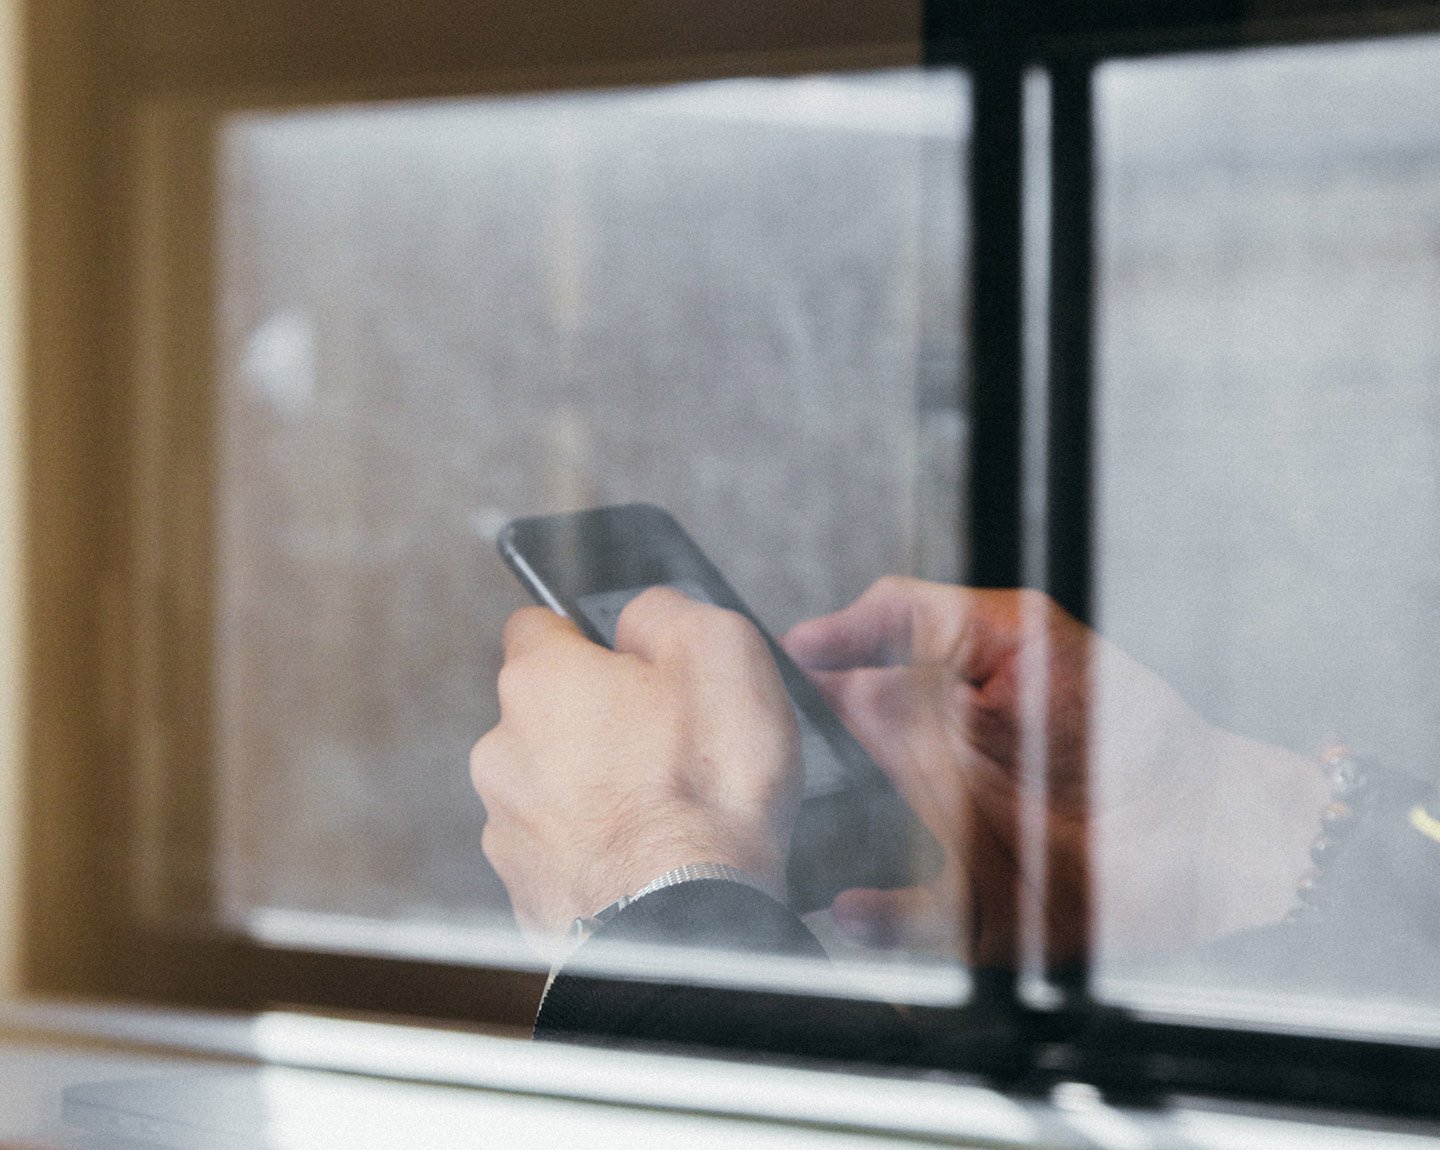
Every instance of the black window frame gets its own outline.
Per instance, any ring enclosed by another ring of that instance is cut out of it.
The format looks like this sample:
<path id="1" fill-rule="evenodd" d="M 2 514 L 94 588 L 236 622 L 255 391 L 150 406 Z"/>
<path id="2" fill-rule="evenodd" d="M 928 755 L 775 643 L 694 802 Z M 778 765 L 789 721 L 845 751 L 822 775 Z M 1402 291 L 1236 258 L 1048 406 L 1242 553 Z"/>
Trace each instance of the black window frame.
<path id="1" fill-rule="evenodd" d="M 1092 620 L 1093 536 L 1093 390 L 1095 174 L 1094 75 L 1107 62 L 1145 56 L 1224 51 L 1245 47 L 1353 41 L 1440 31 L 1440 5 L 1387 5 L 1358 0 L 1292 0 L 1269 4 L 1240 0 L 1055 0 L 1017 8 L 1000 0 L 926 0 L 923 22 L 926 63 L 965 66 L 972 78 L 972 145 L 969 163 L 972 260 L 968 402 L 970 439 L 965 570 L 977 586 L 1016 587 L 1026 585 L 1024 482 L 1026 459 L 1024 339 L 1027 325 L 1024 241 L 1043 242 L 1048 279 L 1046 316 L 1043 573 L 1035 583 L 1083 622 Z M 1023 992 L 1020 974 L 1004 973 L 976 980 L 973 998 L 950 1025 L 986 1027 L 991 1040 L 968 1048 L 966 1069 L 986 1071 L 1030 1090 L 1078 1079 L 1133 1099 L 1196 1092 L 1406 1115 L 1440 1116 L 1440 1048 L 1350 1038 L 1252 1030 L 1233 1025 L 1154 1021 L 1093 999 L 1088 968 L 1083 964 L 1045 973 L 1057 995 L 1053 1006 L 1038 1007 Z M 1025 237 L 1026 76 L 1038 70 L 1047 77 L 1049 235 Z"/>

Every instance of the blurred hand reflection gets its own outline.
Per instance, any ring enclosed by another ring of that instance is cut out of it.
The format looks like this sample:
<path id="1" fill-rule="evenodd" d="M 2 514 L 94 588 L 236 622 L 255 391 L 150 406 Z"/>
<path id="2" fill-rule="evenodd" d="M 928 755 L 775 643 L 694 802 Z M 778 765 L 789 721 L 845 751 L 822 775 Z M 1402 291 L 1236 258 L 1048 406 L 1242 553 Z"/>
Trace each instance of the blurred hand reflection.
<path id="1" fill-rule="evenodd" d="M 841 612 L 797 626 L 783 640 L 788 652 L 803 666 L 946 850 L 946 865 L 938 881 L 924 890 L 845 892 L 832 908 L 837 923 L 864 941 L 926 947 L 956 936 L 956 922 L 969 924 L 971 957 L 990 966 L 1015 962 L 1021 874 L 1020 805 L 1023 757 L 1036 753 L 1048 778 L 1046 892 L 1034 892 L 1045 916 L 1048 961 L 1067 962 L 1093 945 L 1110 954 L 1179 948 L 1282 917 L 1293 895 L 1325 792 L 1318 771 L 1305 759 L 1211 728 L 1155 675 L 1036 592 L 958 588 L 888 577 Z"/>

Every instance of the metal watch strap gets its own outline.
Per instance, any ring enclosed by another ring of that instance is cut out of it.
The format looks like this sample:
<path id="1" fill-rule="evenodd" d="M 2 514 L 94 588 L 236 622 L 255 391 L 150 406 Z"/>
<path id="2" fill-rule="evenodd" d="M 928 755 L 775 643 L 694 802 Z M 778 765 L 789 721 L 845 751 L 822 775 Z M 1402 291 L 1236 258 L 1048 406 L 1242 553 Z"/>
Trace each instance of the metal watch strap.
<path id="1" fill-rule="evenodd" d="M 614 918 L 628 906 L 646 896 L 668 887 L 699 880 L 721 880 L 745 885 L 764 891 L 765 887 L 755 877 L 740 869 L 726 864 L 704 862 L 689 864 L 667 871 L 632 894 L 624 895 L 589 916 L 582 916 L 574 919 L 567 933 L 573 943 L 578 944 Z"/>

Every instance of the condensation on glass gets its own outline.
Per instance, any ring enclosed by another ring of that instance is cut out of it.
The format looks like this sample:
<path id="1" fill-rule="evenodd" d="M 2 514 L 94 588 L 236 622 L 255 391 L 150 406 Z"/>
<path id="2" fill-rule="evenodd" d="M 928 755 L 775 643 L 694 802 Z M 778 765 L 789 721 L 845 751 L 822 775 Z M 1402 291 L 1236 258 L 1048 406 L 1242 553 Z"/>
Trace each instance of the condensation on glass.
<path id="1" fill-rule="evenodd" d="M 495 553 L 495 534 L 510 517 L 637 500 L 658 502 L 678 518 L 774 631 L 844 604 L 885 572 L 955 578 L 962 448 L 960 310 L 966 105 L 959 75 L 936 72 L 714 82 L 663 89 L 235 115 L 222 130 L 218 651 L 219 888 L 225 921 L 275 941 L 476 960 L 526 961 L 501 886 L 479 851 L 482 811 L 468 784 L 467 749 L 497 718 L 494 686 L 503 620 L 526 599 Z"/>
<path id="2" fill-rule="evenodd" d="M 1301 1026 L 1349 1021 L 1390 1034 L 1436 1032 L 1440 844 L 1405 818 L 1387 814 L 1366 892 L 1383 940 L 1363 939 L 1364 920 L 1316 934 L 1287 973 L 1275 970 L 1275 927 L 1202 949 L 1202 936 L 1285 916 L 1320 822 L 1312 784 L 1287 782 L 1336 739 L 1369 754 L 1396 787 L 1421 792 L 1440 779 L 1440 40 L 1408 39 L 1106 64 L 1097 80 L 1098 174 L 1095 557 L 1096 625 L 1107 638 L 1159 673 L 1220 737 L 1178 771 L 1149 779 L 1150 826 L 1108 819 L 1105 804 L 1133 786 L 1134 743 L 1124 747 L 1127 678 L 1101 674 L 1092 766 L 1097 800 L 1098 988 L 1113 1000 L 1263 1016 L 1289 991 L 1306 994 Z M 1192 945 L 1185 958 L 1146 956 L 1143 943 L 1173 936 Z"/>

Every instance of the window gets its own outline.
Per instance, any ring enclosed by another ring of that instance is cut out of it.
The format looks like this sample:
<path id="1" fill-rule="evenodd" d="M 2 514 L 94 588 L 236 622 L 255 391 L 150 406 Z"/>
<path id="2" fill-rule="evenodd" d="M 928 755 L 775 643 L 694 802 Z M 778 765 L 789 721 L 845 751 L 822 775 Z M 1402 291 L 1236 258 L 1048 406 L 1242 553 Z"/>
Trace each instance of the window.
<path id="1" fill-rule="evenodd" d="M 498 720 L 494 687 L 505 617 L 526 599 L 494 547 L 501 526 L 518 516 L 648 500 L 672 511 L 774 631 L 846 604 L 882 573 L 957 577 L 962 398 L 957 394 L 965 90 L 955 71 L 726 80 L 660 89 L 233 115 L 221 128 L 215 669 L 218 912 L 227 926 L 267 942 L 534 965 L 479 844 L 483 816 L 464 767 L 470 743 Z M 954 1000 L 954 972 L 901 994 Z"/>
<path id="2" fill-rule="evenodd" d="M 59 621 L 36 647 L 30 965 L 36 984 L 230 1005 L 272 1000 L 523 1023 L 540 991 L 477 849 L 478 814 L 460 769 L 466 745 L 487 724 L 497 622 L 520 599 L 490 542 L 509 515 L 645 497 L 671 506 L 775 629 L 841 602 L 886 570 L 1044 589 L 1168 681 L 1206 721 L 1296 755 L 1334 726 L 1424 786 L 1435 749 L 1429 628 L 1434 348 L 1435 9 L 1417 4 L 1377 18 L 1328 2 L 1253 15 L 1241 5 L 1048 7 L 1017 19 L 986 4 L 926 7 L 924 73 L 877 26 L 799 7 L 721 28 L 649 12 L 627 47 L 591 19 L 536 32 L 451 29 L 449 5 L 422 5 L 387 57 L 353 12 L 275 52 L 289 16 L 262 9 L 249 24 L 198 15 L 175 36 L 159 6 L 103 13 L 97 61 L 39 81 L 68 132 L 35 181 L 74 196 L 38 197 L 35 229 L 64 255 L 35 269 L 40 315 L 68 319 L 38 337 L 33 485 L 48 512 L 33 542 L 38 607 Z M 1205 874 L 1160 870 L 1125 824 L 1090 826 L 1090 949 L 1064 970 L 1044 964 L 1032 906 L 1015 927 L 1029 965 L 972 984 L 921 950 L 843 952 L 855 994 L 943 1008 L 911 1015 L 952 1038 L 978 1016 L 1001 1021 L 992 1043 L 940 1045 L 947 1065 L 1118 1084 L 1434 1112 L 1434 1000 L 1418 986 L 1273 986 L 1207 953 L 1124 953 L 1115 897 L 1127 881 L 1174 878 L 1167 921 L 1181 919 Z M 1104 666 L 1095 670 L 1087 801 L 1119 780 L 1101 739 L 1132 700 L 1108 694 Z M 1047 826 L 1018 811 L 1032 889 L 1043 889 Z M 1190 786 L 1182 796 L 1226 817 L 1247 808 L 1226 786 Z M 651 65 L 677 43 L 696 46 L 693 59 Z M 1042 764 L 1025 779 L 1035 801 L 1049 784 Z"/>
<path id="3" fill-rule="evenodd" d="M 1440 349 L 1433 317 L 1440 308 L 1440 153 L 1434 77 L 1440 42 L 1430 37 L 1108 63 L 1096 76 L 1098 258 L 1097 262 L 1095 615 L 1100 631 L 1151 665 L 1216 725 L 1311 758 L 1340 737 L 1423 789 L 1436 781 L 1440 725 L 1431 687 L 1440 671 L 1434 639 L 1437 469 L 1434 393 Z M 1345 938 L 1332 942 L 1330 994 L 1293 1005 L 1312 1019 L 1435 1031 L 1431 946 L 1397 925 L 1383 956 Z M 1402 892 L 1409 875 L 1382 870 L 1369 897 L 1378 905 Z M 1103 985 L 1113 965 L 1102 958 L 1097 973 Z M 1192 995 L 1197 971 L 1180 978 Z"/>

